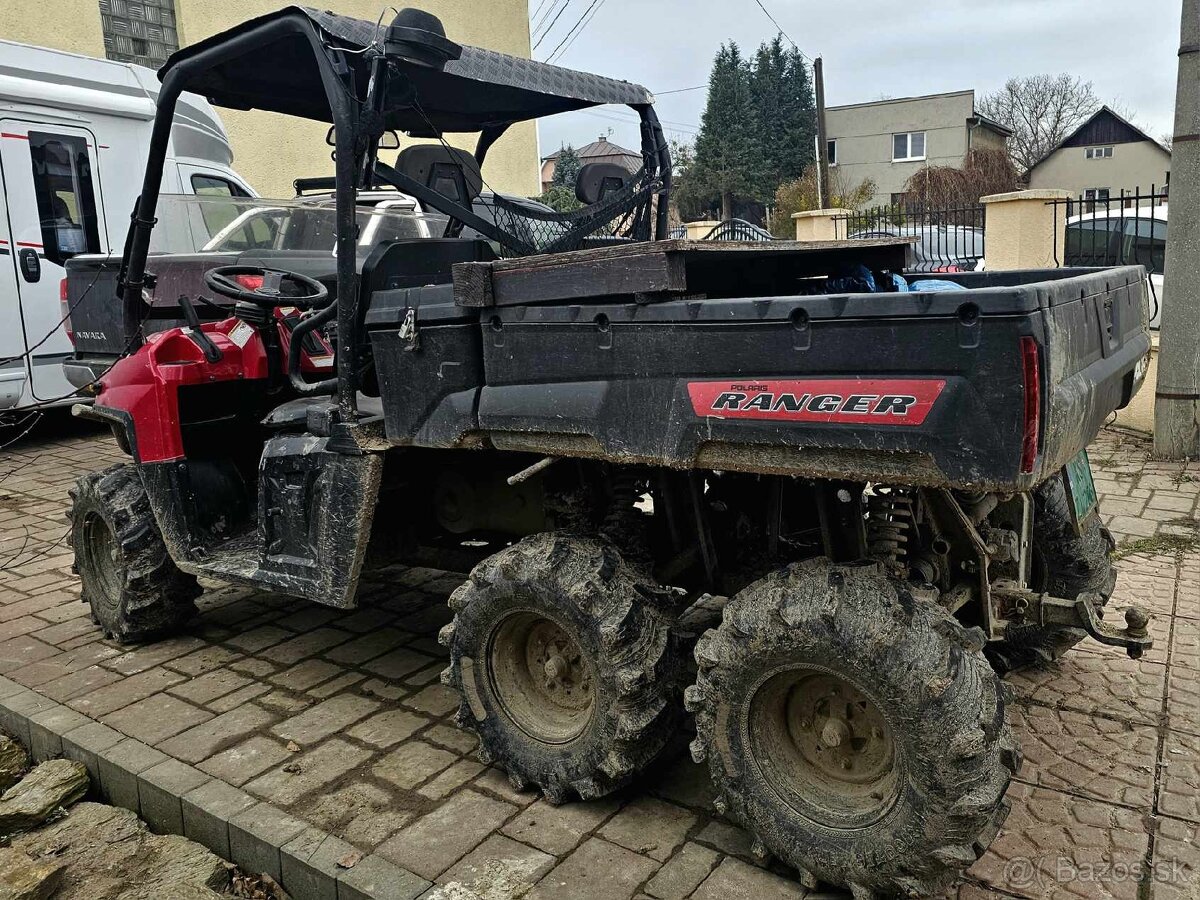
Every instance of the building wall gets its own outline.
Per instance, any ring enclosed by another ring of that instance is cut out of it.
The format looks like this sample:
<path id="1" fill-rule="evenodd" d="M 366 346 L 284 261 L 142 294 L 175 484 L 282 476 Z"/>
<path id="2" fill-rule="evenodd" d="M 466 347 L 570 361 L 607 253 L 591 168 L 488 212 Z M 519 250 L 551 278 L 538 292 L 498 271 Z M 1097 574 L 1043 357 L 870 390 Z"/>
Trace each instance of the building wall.
<path id="1" fill-rule="evenodd" d="M 293 178 L 333 174 L 330 149 L 324 142 L 327 125 L 264 112 L 219 109 L 235 151 L 234 167 L 264 196 L 291 197 Z M 100 57 L 104 55 L 98 0 L 6 0 L 17 7 L 0 16 L 0 37 Z M 451 40 L 525 57 L 530 55 L 528 0 L 490 0 L 483 15 L 475 4 L 444 0 L 406 0 L 405 5 L 419 6 L 440 17 Z M 539 163 L 535 123 L 523 123 L 514 126 L 490 149 L 484 168 L 484 178 L 495 191 L 534 196 L 539 192 Z M 277 10 L 283 5 L 277 0 L 175 0 L 181 45 L 192 43 L 253 17 Z M 375 21 L 384 5 L 378 0 L 338 0 L 335 12 Z M 474 149 L 476 135 L 448 136 L 449 143 Z"/>
<path id="2" fill-rule="evenodd" d="M 974 113 L 974 91 L 964 91 L 944 95 L 834 107 L 826 110 L 827 137 L 837 140 L 837 175 L 847 187 L 869 178 L 875 182 L 876 192 L 870 204 L 887 204 L 892 194 L 902 192 L 909 177 L 923 166 L 961 165 L 968 148 L 967 121 Z M 926 157 L 924 161 L 892 162 L 892 136 L 897 132 L 926 131 Z"/>
<path id="3" fill-rule="evenodd" d="M 1113 157 L 1105 159 L 1086 159 L 1084 147 L 1068 147 L 1059 149 L 1031 170 L 1029 178 L 1030 188 L 1056 188 L 1068 190 L 1074 195 L 1079 195 L 1089 188 L 1108 188 L 1112 197 L 1118 196 L 1122 190 L 1131 192 L 1139 188 L 1147 194 L 1153 185 L 1159 188 L 1165 184 L 1170 167 L 1170 155 L 1161 147 L 1150 141 L 1113 144 Z"/>
<path id="4" fill-rule="evenodd" d="M 103 58 L 105 54 L 99 9 L 97 0 L 5 0 L 0 20 L 0 38 L 35 45 Z"/>
<path id="5" fill-rule="evenodd" d="M 990 128 L 979 126 L 969 129 L 969 149 L 1007 151 L 1007 137 Z"/>

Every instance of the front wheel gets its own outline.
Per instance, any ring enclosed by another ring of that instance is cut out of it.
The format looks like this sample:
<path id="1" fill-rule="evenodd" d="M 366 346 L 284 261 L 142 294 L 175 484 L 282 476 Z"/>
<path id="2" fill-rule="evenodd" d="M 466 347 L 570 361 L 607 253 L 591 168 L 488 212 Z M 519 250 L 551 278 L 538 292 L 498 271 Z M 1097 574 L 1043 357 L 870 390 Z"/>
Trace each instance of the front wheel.
<path id="1" fill-rule="evenodd" d="M 719 796 L 717 806 L 756 836 L 756 847 L 827 882 L 849 887 L 856 896 L 931 896 L 954 881 L 979 856 L 996 835 L 1009 808 L 1003 797 L 1021 759 L 1004 716 L 1003 687 L 981 652 L 984 637 L 978 629 L 966 629 L 932 601 L 918 596 L 875 564 L 840 566 L 821 559 L 791 565 L 748 586 L 727 604 L 721 626 L 706 633 L 697 644 L 698 682 L 686 692 L 688 708 L 697 714 L 693 757 L 707 759 Z"/>
<path id="2" fill-rule="evenodd" d="M 76 569 L 82 583 L 82 599 L 90 604 L 92 615 L 106 635 L 123 642 L 142 641 L 177 631 L 196 611 L 193 601 L 201 592 L 195 577 L 181 572 L 170 557 L 160 535 L 142 481 L 133 465 L 122 464 L 80 477 L 70 492 L 72 506 L 69 514 Z"/>
<path id="3" fill-rule="evenodd" d="M 572 792 L 587 800 L 604 795 L 629 781 L 660 752 L 672 734 L 677 715 L 680 657 L 671 629 L 673 597 L 623 561 L 615 547 L 601 539 L 544 533 L 523 540 L 482 561 L 449 600 L 457 615 L 440 636 L 451 652 L 451 664 L 443 678 L 462 698 L 458 722 L 479 735 L 481 760 L 503 766 L 516 786 L 535 785 L 553 802 L 563 802 Z"/>

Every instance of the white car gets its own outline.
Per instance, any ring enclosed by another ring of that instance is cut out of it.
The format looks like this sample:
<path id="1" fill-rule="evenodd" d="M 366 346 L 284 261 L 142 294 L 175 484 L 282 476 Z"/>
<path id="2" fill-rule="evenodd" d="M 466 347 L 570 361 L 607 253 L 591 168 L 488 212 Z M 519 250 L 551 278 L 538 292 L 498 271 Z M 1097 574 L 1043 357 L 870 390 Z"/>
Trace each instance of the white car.
<path id="1" fill-rule="evenodd" d="M 1110 266 L 1132 264 L 1141 264 L 1148 270 L 1152 290 L 1151 303 L 1151 329 L 1159 328 L 1164 299 L 1164 272 L 1167 231 L 1168 204 L 1150 206 L 1124 207 L 1115 199 L 1103 209 L 1072 216 L 1067 219 L 1063 264 L 1067 266 Z"/>

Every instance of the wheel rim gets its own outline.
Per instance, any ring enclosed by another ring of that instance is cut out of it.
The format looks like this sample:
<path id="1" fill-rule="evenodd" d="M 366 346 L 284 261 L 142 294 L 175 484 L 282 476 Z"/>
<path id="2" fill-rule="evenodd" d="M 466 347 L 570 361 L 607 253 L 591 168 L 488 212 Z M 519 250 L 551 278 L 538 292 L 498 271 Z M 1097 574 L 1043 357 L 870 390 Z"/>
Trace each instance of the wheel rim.
<path id="1" fill-rule="evenodd" d="M 575 637 L 562 623 L 532 611 L 518 611 L 504 618 L 492 633 L 489 650 L 489 676 L 492 689 L 504 713 L 523 731 L 536 740 L 550 744 L 567 744 L 583 733 L 591 720 L 595 704 L 594 674 Z"/>
<path id="2" fill-rule="evenodd" d="M 761 683 L 750 704 L 748 730 L 754 762 L 769 785 L 796 812 L 824 827 L 843 829 L 860 828 L 880 820 L 894 805 L 899 794 L 901 761 L 890 727 L 875 699 L 854 684 L 829 671 L 794 667 L 769 676 Z"/>
<path id="3" fill-rule="evenodd" d="M 84 547 L 90 563 L 88 569 L 95 575 L 96 600 L 106 609 L 114 613 L 118 610 L 124 567 L 118 544 L 109 525 L 99 514 L 91 513 L 84 520 Z"/>

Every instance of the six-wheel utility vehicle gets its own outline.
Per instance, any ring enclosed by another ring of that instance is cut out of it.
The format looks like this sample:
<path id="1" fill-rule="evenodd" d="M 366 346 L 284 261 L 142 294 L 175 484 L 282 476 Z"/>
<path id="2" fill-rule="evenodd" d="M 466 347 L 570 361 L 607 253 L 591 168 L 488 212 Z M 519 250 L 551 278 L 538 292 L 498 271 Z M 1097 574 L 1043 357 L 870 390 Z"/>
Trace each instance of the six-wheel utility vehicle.
<path id="1" fill-rule="evenodd" d="M 601 796 L 633 778 L 666 746 L 685 707 L 695 716 L 694 757 L 709 760 L 720 810 L 755 834 L 757 848 L 861 896 L 930 895 L 971 865 L 997 833 L 1020 756 L 1005 717 L 1004 670 L 1056 656 L 1087 635 L 1138 654 L 1149 645 L 1144 614 L 1130 609 L 1121 628 L 1101 616 L 1115 579 L 1084 449 L 1107 417 L 1135 394 L 1149 345 L 1142 268 L 948 274 L 940 291 L 870 292 L 905 268 L 911 240 L 743 243 L 666 241 L 671 165 L 649 92 L 638 86 L 452 43 L 432 16 L 406 9 L 384 26 L 293 6 L 182 49 L 165 64 L 149 163 L 122 259 L 73 259 L 68 296 L 84 356 L 119 356 L 77 414 L 109 422 L 132 462 L 81 478 L 73 492 L 73 540 L 84 597 L 106 634 L 139 641 L 185 623 L 204 575 L 351 608 L 366 558 L 475 567 L 452 597 L 445 681 L 462 695 L 458 721 L 479 736 L 479 755 L 553 801 Z M 149 254 L 171 117 L 185 87 L 225 106 L 270 110 L 333 124 L 335 202 L 322 221 L 309 206 L 276 203 L 240 245 Z M 515 122 L 603 104 L 626 104 L 641 119 L 642 167 L 583 166 L 577 212 L 559 213 L 493 193 L 481 215 L 486 151 Z M 361 208 L 357 195 L 380 189 L 415 198 L 437 230 L 410 208 Z M 394 128 L 419 139 L 388 164 L 379 149 Z M 478 133 L 474 154 L 448 145 L 446 133 Z"/>

